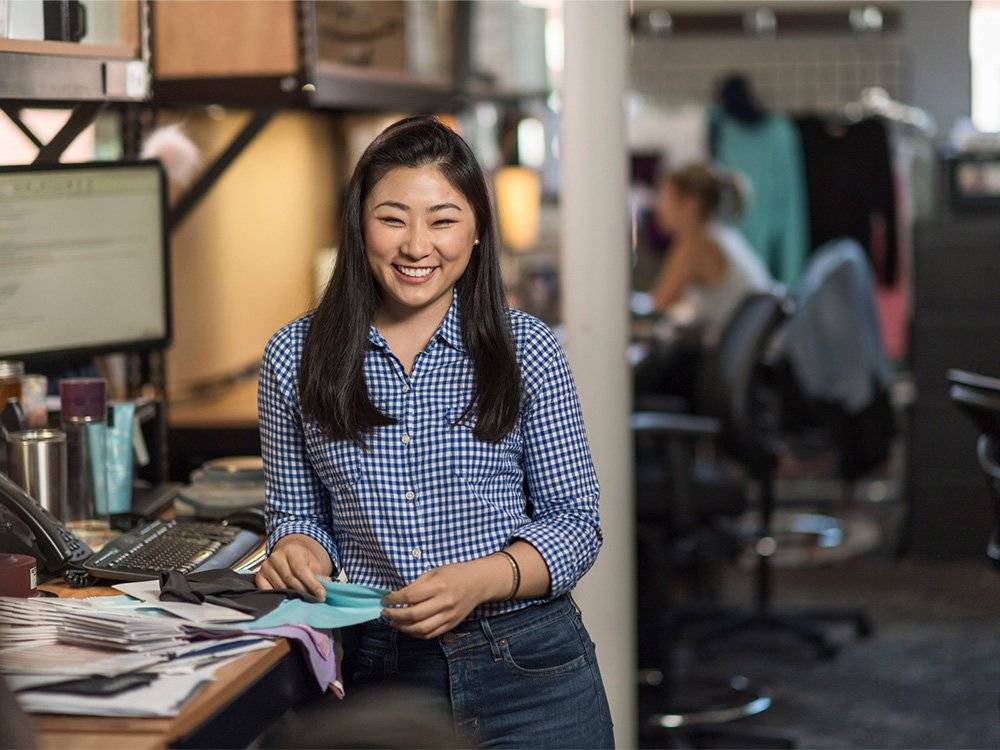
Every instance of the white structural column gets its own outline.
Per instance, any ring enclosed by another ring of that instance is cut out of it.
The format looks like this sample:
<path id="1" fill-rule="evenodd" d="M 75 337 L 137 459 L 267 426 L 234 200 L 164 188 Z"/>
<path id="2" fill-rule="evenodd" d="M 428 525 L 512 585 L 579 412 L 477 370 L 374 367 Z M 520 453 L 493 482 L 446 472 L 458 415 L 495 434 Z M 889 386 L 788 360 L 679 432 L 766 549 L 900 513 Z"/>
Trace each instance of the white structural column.
<path id="1" fill-rule="evenodd" d="M 587 626 L 597 646 L 600 666 L 610 700 L 618 748 L 636 747 L 636 678 L 633 469 L 629 414 L 631 406 L 630 377 L 627 363 L 629 240 L 627 201 L 625 94 L 628 59 L 627 3 L 614 0 L 602 2 L 571 0 L 564 4 L 565 55 L 563 77 L 560 149 L 561 167 L 561 290 L 567 352 L 579 390 L 590 442 L 602 489 L 600 506 L 605 543 L 594 569 L 583 579 L 576 593 Z"/>

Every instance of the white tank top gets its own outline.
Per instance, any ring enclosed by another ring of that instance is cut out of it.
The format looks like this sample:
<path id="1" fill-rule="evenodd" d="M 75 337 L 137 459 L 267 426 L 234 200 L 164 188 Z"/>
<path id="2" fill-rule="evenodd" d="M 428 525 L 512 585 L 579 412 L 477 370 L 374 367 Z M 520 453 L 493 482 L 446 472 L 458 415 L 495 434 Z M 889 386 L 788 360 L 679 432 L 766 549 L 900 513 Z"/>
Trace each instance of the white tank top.
<path id="1" fill-rule="evenodd" d="M 741 233 L 732 226 L 714 223 L 710 227 L 710 236 L 721 251 L 725 262 L 725 269 L 721 277 L 713 284 L 694 283 L 687 288 L 680 299 L 670 310 L 670 316 L 702 330 L 702 341 L 707 346 L 715 346 L 725 326 L 741 302 L 751 294 L 772 290 L 774 283 L 763 264 Z"/>

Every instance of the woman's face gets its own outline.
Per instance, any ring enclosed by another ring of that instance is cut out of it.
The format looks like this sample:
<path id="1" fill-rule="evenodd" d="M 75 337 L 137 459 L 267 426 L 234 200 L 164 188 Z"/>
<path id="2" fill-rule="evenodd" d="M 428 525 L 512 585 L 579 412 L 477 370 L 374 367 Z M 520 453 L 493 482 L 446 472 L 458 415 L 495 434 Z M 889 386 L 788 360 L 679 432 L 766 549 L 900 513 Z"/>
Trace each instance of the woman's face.
<path id="1" fill-rule="evenodd" d="M 412 168 L 402 167 L 391 170 L 372 189 L 363 206 L 363 228 L 368 263 L 385 296 L 384 300 L 407 309 L 424 308 L 436 302 L 449 292 L 468 266 L 476 236 L 476 225 L 472 207 L 463 194 L 447 180 L 435 164 Z"/>
<path id="2" fill-rule="evenodd" d="M 700 223 L 701 219 L 700 208 L 696 199 L 692 196 L 685 196 L 679 193 L 670 182 L 664 182 L 659 189 L 656 205 L 656 220 L 661 229 L 669 233 L 681 234 Z"/>

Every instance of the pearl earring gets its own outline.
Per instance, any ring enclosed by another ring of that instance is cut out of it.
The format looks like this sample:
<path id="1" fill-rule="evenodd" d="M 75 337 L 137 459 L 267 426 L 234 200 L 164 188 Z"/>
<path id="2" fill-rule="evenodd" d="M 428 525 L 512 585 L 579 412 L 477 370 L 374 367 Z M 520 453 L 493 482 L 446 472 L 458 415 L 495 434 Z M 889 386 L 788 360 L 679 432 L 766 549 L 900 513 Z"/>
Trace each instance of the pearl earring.
<path id="1" fill-rule="evenodd" d="M 480 241 L 478 238 L 474 241 L 474 245 L 479 245 Z"/>

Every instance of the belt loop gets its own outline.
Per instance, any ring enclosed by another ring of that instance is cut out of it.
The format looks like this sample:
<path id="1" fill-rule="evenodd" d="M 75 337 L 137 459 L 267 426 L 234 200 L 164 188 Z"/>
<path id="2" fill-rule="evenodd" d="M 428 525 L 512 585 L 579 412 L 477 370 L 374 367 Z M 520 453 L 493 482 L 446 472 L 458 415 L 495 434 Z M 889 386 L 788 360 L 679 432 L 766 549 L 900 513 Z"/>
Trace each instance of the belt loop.
<path id="1" fill-rule="evenodd" d="M 574 598 L 573 597 L 572 593 L 567 593 L 566 595 L 570 604 L 575 611 L 577 615 L 582 618 L 582 613 Z"/>
<path id="2" fill-rule="evenodd" d="M 484 617 L 480 619 L 480 626 L 490 646 L 492 655 L 495 661 L 502 661 L 502 656 L 497 642 L 492 632 L 489 622 L 489 618 Z"/>

